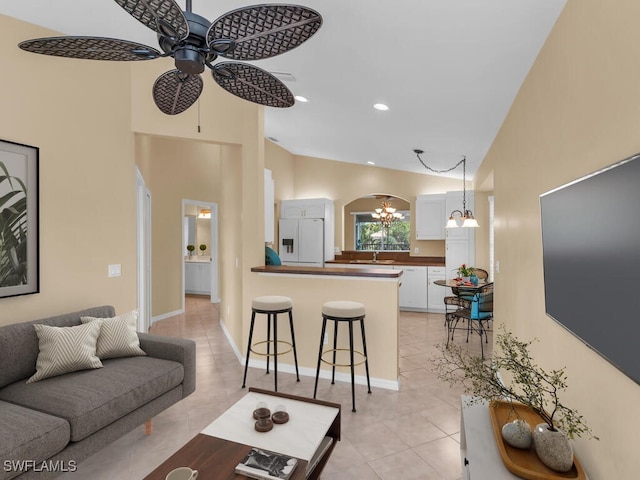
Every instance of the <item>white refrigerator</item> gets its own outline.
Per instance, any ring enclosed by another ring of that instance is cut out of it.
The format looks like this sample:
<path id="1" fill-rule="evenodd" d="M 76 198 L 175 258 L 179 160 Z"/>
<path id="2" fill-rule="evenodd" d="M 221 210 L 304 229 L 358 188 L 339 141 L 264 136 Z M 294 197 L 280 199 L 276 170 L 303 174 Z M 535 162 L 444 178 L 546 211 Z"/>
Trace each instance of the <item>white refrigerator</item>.
<path id="1" fill-rule="evenodd" d="M 306 266 L 324 266 L 324 219 L 319 219 L 304 218 L 300 219 L 279 219 L 279 255 L 283 265 Z"/>

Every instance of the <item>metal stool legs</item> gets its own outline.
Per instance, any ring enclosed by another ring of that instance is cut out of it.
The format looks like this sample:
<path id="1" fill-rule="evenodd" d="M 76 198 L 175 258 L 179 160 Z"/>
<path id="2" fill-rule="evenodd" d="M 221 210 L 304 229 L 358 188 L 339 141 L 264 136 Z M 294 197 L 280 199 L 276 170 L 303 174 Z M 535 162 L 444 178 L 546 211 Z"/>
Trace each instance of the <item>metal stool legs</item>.
<path id="1" fill-rule="evenodd" d="M 247 354 L 246 354 L 244 374 L 243 379 L 242 388 L 246 388 L 246 380 L 248 368 L 249 360 L 251 349 L 252 341 L 254 326 L 256 312 L 252 310 L 252 312 L 248 342 Z"/>
<path id="2" fill-rule="evenodd" d="M 298 364 L 296 345 L 295 340 L 293 320 L 292 312 L 291 309 L 288 313 L 289 319 L 290 329 L 293 349 L 294 359 L 296 374 L 297 382 L 300 382 Z"/>
<path id="3" fill-rule="evenodd" d="M 252 344 L 256 313 L 262 313 L 267 315 L 267 338 L 266 342 L 257 342 L 260 343 L 266 343 L 266 373 L 270 374 L 270 357 L 273 356 L 274 362 L 274 391 L 277 391 L 278 359 L 278 334 L 277 319 L 278 313 L 288 312 L 291 337 L 291 344 L 293 351 L 297 382 L 300 382 L 293 321 L 292 311 L 290 308 L 283 311 L 265 311 L 252 309 L 252 313 L 249 333 L 242 388 L 245 388 L 250 356 L 251 352 L 258 353 L 253 350 L 253 344 Z M 272 340 L 271 333 L 272 323 L 273 325 L 273 338 Z M 271 344 L 273 344 L 273 355 L 271 352 Z M 289 350 L 280 353 L 287 353 Z"/>
<path id="4" fill-rule="evenodd" d="M 355 368 L 356 364 L 354 356 L 355 352 L 354 348 L 353 329 L 353 325 L 354 321 L 360 321 L 363 347 L 362 355 L 365 360 L 359 364 L 364 363 L 366 374 L 368 393 L 371 394 L 370 381 L 364 322 L 364 317 L 344 318 L 327 316 L 323 314 L 323 322 L 321 332 L 314 390 L 313 398 L 315 399 L 317 395 L 318 382 L 323 353 L 332 352 L 332 362 L 324 362 L 332 364 L 331 384 L 335 384 L 335 371 L 337 364 L 336 357 L 338 349 L 337 346 L 338 322 L 347 322 L 349 333 L 349 365 L 339 365 L 350 367 L 352 405 L 352 412 L 356 412 L 355 401 Z M 323 352 L 323 346 L 327 320 L 334 321 L 334 328 L 333 349 Z"/>

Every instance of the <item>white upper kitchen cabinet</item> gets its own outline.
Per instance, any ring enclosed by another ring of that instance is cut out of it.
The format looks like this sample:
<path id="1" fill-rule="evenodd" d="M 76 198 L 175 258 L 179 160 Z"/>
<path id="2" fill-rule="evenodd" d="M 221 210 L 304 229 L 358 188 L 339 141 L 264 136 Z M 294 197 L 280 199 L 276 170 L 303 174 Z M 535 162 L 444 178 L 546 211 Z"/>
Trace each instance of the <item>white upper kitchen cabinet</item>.
<path id="1" fill-rule="evenodd" d="M 332 200 L 321 198 L 315 199 L 307 199 L 283 200 L 281 206 L 281 218 L 317 218 L 326 219 L 330 216 L 333 217 L 334 204 Z"/>
<path id="2" fill-rule="evenodd" d="M 416 240 L 445 240 L 445 225 L 447 220 L 445 208 L 446 198 L 445 194 L 435 194 L 431 195 L 418 195 L 416 200 L 415 217 Z"/>

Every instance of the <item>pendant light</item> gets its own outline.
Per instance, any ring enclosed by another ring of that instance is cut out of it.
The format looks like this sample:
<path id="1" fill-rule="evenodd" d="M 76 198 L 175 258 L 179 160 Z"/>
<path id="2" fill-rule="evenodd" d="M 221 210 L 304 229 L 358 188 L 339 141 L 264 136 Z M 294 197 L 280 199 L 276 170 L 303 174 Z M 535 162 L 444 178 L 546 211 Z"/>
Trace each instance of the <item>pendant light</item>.
<path id="1" fill-rule="evenodd" d="M 478 228 L 479 225 L 472 212 L 466 208 L 466 156 L 463 156 L 462 160 L 449 169 L 440 171 L 433 169 L 424 163 L 420 156 L 420 155 L 424 153 L 421 149 L 414 149 L 414 152 L 422 165 L 428 170 L 438 174 L 447 173 L 455 169 L 462 164 L 463 170 L 463 203 L 462 210 L 455 209 L 451 213 L 445 228 L 456 228 L 460 227 L 465 228 Z M 461 225 L 458 224 L 458 220 L 462 221 Z"/>

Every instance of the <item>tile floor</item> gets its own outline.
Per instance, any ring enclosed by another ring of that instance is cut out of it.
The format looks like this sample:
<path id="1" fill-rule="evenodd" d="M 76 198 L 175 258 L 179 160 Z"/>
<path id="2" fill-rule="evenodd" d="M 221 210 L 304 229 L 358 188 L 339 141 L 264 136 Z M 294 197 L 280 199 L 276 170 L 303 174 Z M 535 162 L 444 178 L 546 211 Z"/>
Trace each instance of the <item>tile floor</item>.
<path id="1" fill-rule="evenodd" d="M 435 351 L 434 346 L 445 339 L 444 315 L 407 312 L 400 312 L 400 364 L 401 384 L 399 392 L 372 387 L 372 395 L 367 395 L 365 386 L 356 386 L 357 413 L 352 414 L 350 384 L 339 382 L 332 386 L 328 381 L 321 381 L 318 390 L 318 398 L 342 404 L 342 437 L 322 475 L 323 480 L 370 479 L 397 480 L 457 480 L 461 478 L 459 443 L 460 390 L 439 382 L 429 368 L 429 358 Z M 197 342 L 197 383 L 196 392 L 154 418 L 154 433 L 150 436 L 144 436 L 144 427 L 138 428 L 80 464 L 76 472 L 63 475 L 62 480 L 141 479 L 246 393 L 241 387 L 243 370 L 220 328 L 217 306 L 210 303 L 208 297 L 187 296 L 185 314 L 156 322 L 151 329 L 152 333 L 190 338 Z M 301 382 L 296 384 L 294 375 L 279 372 L 279 391 L 305 396 L 312 396 L 314 378 L 301 376 Z M 246 382 L 250 386 L 272 389 L 272 375 L 265 375 L 264 370 L 251 368 Z M 479 354 L 479 339 L 474 335 L 467 346 Z M 457 334 L 456 343 L 464 344 L 465 334 Z"/>

